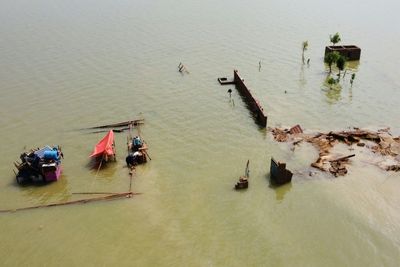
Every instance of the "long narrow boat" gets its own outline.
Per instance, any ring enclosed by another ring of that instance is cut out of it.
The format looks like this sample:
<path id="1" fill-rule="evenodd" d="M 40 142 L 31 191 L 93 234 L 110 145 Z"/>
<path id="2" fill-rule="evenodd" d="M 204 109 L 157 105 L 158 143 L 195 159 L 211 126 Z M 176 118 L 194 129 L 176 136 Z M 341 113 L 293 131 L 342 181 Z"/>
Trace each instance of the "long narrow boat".
<path id="1" fill-rule="evenodd" d="M 21 163 L 14 163 L 14 164 L 18 171 L 16 174 L 16 180 L 18 184 L 25 184 L 30 182 L 37 183 L 45 183 L 49 182 L 56 181 L 60 178 L 62 170 L 61 163 L 61 158 L 63 158 L 63 155 L 59 146 L 53 148 L 49 146 L 46 146 L 40 149 L 35 149 L 28 152 L 25 152 L 20 155 Z"/>
<path id="2" fill-rule="evenodd" d="M 114 138 L 114 133 L 111 129 L 96 145 L 90 157 L 98 159 L 101 161 L 107 162 L 111 159 L 115 161 L 116 157 L 115 143 Z"/>

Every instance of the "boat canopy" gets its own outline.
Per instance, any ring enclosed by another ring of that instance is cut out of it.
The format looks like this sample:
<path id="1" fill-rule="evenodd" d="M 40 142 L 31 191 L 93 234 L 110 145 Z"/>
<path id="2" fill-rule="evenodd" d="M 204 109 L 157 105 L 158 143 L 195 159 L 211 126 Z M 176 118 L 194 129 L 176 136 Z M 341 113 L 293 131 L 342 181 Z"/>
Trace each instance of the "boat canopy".
<path id="1" fill-rule="evenodd" d="M 111 129 L 104 138 L 100 140 L 96 146 L 95 146 L 94 150 L 90 156 L 91 157 L 96 157 L 104 155 L 110 156 L 114 154 L 113 144 L 114 142 L 114 133 Z"/>

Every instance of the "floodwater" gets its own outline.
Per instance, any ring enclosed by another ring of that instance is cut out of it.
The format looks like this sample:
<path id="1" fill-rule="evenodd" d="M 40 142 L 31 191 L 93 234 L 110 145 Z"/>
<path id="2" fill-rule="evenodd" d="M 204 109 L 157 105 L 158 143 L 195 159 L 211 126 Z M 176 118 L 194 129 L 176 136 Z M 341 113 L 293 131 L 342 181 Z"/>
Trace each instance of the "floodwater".
<path id="1" fill-rule="evenodd" d="M 139 167 L 133 181 L 133 191 L 143 193 L 128 199 L 40 209 L 0 214 L 0 266 L 399 266 L 400 259 L 400 173 L 384 172 L 356 155 L 346 177 L 337 178 L 318 172 L 311 177 L 309 164 L 318 156 L 313 148 L 304 144 L 292 152 L 288 145 L 274 142 L 269 132 L 257 126 L 235 89 L 230 100 L 227 91 L 231 86 L 220 86 L 215 79 L 222 76 L 233 77 L 233 68 L 238 70 L 266 110 L 269 126 L 291 126 L 298 123 L 308 131 L 340 130 L 352 126 L 375 129 L 389 127 L 395 135 L 400 134 L 400 85 L 398 65 L 400 61 L 399 1 L 289 1 L 233 0 L 229 1 L 131 0 L 112 1 L 100 0 L 36 0 L 3 0 L 0 4 L 0 132 L 2 156 L 0 160 L 0 210 L 80 199 L 86 197 L 72 193 L 102 191 L 123 192 L 129 189 L 128 171 L 125 164 L 127 133 L 116 133 L 117 161 L 96 172 L 87 156 L 104 133 L 93 134 L 81 128 L 143 117 L 146 123 L 139 129 L 150 147 L 151 162 Z M 25 148 L 47 145 L 62 145 L 65 156 L 62 180 L 49 185 L 21 187 L 16 184 L 12 170 L 13 163 Z M 327 67 L 323 63 L 324 46 L 329 44 L 329 34 L 341 33 L 343 44 L 354 44 L 362 47 L 361 60 L 349 65 L 349 73 L 356 73 L 354 84 L 350 86 L 350 74 L 346 75 L 339 89 L 330 90 L 326 87 Z M 294 173 L 292 183 L 278 188 L 269 186 L 269 163 L 271 155 L 285 162 Z M 244 192 L 234 192 L 233 186 L 250 159 L 250 187 Z M 301 64 L 301 43 L 306 40 L 310 43 L 304 57 L 310 58 L 310 66 Z M 183 75 L 176 70 L 181 61 L 191 73 Z"/>

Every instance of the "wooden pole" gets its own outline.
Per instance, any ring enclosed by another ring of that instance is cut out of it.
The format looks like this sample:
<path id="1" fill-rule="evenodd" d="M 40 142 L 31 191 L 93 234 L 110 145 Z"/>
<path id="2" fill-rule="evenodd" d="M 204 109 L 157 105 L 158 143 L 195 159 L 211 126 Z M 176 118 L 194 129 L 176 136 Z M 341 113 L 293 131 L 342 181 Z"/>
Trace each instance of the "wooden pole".
<path id="1" fill-rule="evenodd" d="M 147 151 L 148 150 L 143 150 L 145 154 L 149 157 L 150 160 L 152 160 Z"/>
<path id="2" fill-rule="evenodd" d="M 250 172 L 249 167 L 249 160 L 248 160 L 246 165 L 245 172 L 245 176 L 248 177 L 249 177 L 249 170 Z"/>

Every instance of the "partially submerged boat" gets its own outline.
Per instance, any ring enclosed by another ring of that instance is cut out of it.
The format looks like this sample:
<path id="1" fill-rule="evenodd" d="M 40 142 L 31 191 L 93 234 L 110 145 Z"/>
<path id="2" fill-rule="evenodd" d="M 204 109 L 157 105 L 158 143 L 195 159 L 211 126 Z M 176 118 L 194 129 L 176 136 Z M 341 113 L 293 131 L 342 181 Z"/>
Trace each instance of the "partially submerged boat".
<path id="1" fill-rule="evenodd" d="M 61 162 L 61 158 L 63 158 L 63 155 L 59 146 L 55 147 L 46 146 L 40 149 L 34 149 L 28 152 L 25 152 L 20 155 L 21 163 L 14 162 L 14 164 L 18 171 L 16 174 L 16 180 L 18 184 L 25 184 L 30 182 L 37 183 L 44 183 L 49 182 L 56 181 L 60 178 L 62 170 Z"/>
<path id="2" fill-rule="evenodd" d="M 116 152 L 115 147 L 114 134 L 113 130 L 110 130 L 96 145 L 90 157 L 94 158 L 102 162 L 107 162 L 110 160 L 116 160 Z"/>
<path id="3" fill-rule="evenodd" d="M 126 158 L 126 162 L 129 168 L 137 165 L 142 164 L 147 162 L 147 152 L 148 146 L 144 140 L 139 136 L 136 136 L 130 140 L 128 138 L 128 149 L 129 153 L 127 157 Z"/>
<path id="4" fill-rule="evenodd" d="M 249 167 L 249 160 L 248 160 L 246 165 L 245 174 L 242 176 L 240 176 L 239 180 L 235 185 L 235 189 L 238 190 L 242 189 L 246 189 L 248 188 L 248 184 L 249 172 L 250 172 Z"/>

